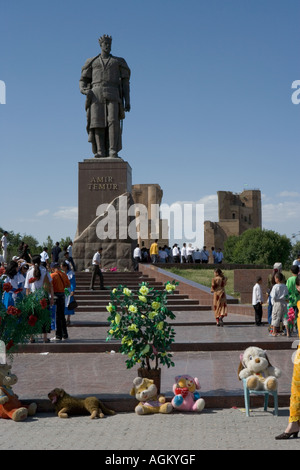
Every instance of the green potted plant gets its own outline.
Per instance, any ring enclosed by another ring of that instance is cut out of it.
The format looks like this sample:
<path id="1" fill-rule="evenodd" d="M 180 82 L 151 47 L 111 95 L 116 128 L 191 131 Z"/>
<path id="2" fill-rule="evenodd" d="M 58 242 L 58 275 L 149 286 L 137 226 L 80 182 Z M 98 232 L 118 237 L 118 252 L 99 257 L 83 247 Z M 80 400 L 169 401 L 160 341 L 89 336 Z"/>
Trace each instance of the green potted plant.
<path id="1" fill-rule="evenodd" d="M 174 313 L 167 308 L 167 299 L 168 295 L 172 295 L 178 283 L 174 281 L 165 283 L 163 290 L 156 290 L 144 282 L 139 285 L 138 291 L 133 291 L 121 285 L 111 291 L 111 300 L 107 308 L 109 315 L 108 319 L 110 326 L 106 340 L 108 341 L 112 339 L 121 340 L 120 352 L 127 355 L 126 365 L 128 369 L 139 364 L 138 375 L 144 377 L 152 378 L 155 382 L 159 392 L 161 370 L 158 365 L 163 365 L 169 367 L 175 365 L 172 359 L 171 346 L 174 341 L 175 335 L 175 331 L 167 321 L 175 319 Z"/>

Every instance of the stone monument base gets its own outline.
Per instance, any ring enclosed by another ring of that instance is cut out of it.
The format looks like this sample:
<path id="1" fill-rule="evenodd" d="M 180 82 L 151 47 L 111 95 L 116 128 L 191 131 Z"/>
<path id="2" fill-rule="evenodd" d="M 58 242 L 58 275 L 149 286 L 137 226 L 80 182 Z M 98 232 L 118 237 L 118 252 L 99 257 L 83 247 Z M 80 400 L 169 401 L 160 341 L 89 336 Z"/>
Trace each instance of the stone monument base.
<path id="1" fill-rule="evenodd" d="M 102 267 L 107 269 L 112 268 L 116 268 L 119 270 L 133 270 L 133 251 L 136 245 L 137 240 L 130 237 L 128 231 L 128 227 L 134 218 L 128 215 L 128 209 L 134 202 L 131 193 L 125 193 L 120 196 L 115 198 L 109 205 L 106 211 L 95 218 L 95 220 L 73 241 L 73 256 L 78 272 L 92 267 L 92 258 L 100 246 L 103 250 L 102 255 Z M 115 233 L 115 238 L 99 238 L 99 226 L 104 227 L 110 210 L 115 211 L 116 228 Z M 124 207 L 124 196 L 126 199 L 127 207 Z"/>
<path id="2" fill-rule="evenodd" d="M 130 165 L 120 158 L 116 159 L 106 158 L 94 158 L 92 159 L 86 159 L 78 164 L 78 223 L 76 236 L 80 236 L 83 232 L 94 220 L 97 215 L 99 215 L 98 210 L 99 205 L 105 204 L 109 204 L 117 197 L 127 192 L 131 194 L 132 180 L 132 171 Z"/>

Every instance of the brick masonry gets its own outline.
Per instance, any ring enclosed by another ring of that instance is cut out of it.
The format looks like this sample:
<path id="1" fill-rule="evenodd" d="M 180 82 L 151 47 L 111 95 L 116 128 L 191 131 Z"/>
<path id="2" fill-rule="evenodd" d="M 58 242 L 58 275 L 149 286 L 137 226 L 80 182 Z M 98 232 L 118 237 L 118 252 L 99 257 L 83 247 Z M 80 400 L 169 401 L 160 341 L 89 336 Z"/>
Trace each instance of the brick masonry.
<path id="1" fill-rule="evenodd" d="M 177 289 L 180 294 L 185 294 L 190 296 L 191 298 L 199 301 L 200 305 L 206 305 L 211 307 L 213 298 L 211 292 L 210 294 L 210 289 L 207 288 L 207 292 L 205 288 L 199 290 L 199 286 L 193 286 L 193 283 L 187 280 L 185 281 L 180 281 Z M 165 283 L 174 279 L 176 280 L 177 276 L 171 273 L 168 273 L 160 268 L 150 264 L 139 263 L 139 271 L 146 275 L 150 277 L 154 277 L 159 282 Z"/>
<path id="2" fill-rule="evenodd" d="M 270 269 L 239 269 L 234 271 L 234 291 L 240 293 L 240 298 L 241 304 L 252 304 L 252 293 L 253 287 L 256 282 L 256 277 L 261 276 L 262 278 L 262 285 L 261 285 L 264 297 L 264 301 L 267 301 L 267 294 L 266 296 L 267 288 L 267 280 L 269 275 L 273 271 Z"/>

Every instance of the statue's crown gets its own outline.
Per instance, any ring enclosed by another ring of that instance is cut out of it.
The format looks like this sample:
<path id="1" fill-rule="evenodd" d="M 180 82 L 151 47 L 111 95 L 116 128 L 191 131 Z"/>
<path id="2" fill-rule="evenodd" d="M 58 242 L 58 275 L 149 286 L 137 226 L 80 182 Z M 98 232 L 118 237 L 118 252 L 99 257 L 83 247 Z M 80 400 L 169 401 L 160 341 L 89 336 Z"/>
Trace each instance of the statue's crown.
<path id="1" fill-rule="evenodd" d="M 99 38 L 99 42 L 100 44 L 105 41 L 107 41 L 111 43 L 112 41 L 112 37 L 108 35 L 105 35 L 105 34 Z"/>

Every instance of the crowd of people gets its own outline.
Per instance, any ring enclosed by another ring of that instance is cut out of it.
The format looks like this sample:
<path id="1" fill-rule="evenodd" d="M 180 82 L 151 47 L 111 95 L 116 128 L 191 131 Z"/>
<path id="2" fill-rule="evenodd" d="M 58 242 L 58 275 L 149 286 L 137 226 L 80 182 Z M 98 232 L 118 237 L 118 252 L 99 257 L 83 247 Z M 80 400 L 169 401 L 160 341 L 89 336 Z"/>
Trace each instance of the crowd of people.
<path id="1" fill-rule="evenodd" d="M 51 333 L 51 328 L 48 327 L 43 329 L 43 338 L 44 342 L 55 341 L 59 341 L 68 339 L 68 332 L 67 328 L 70 324 L 70 318 L 76 312 L 71 308 L 76 287 L 76 278 L 75 274 L 76 268 L 72 256 L 72 242 L 67 246 L 62 249 L 57 242 L 49 255 L 47 247 L 43 247 L 42 253 L 32 255 L 28 245 L 21 241 L 18 251 L 18 255 L 13 256 L 9 262 L 7 258 L 7 250 L 2 252 L 2 258 L 0 259 L 1 275 L 5 277 L 5 282 L 11 287 L 9 291 L 4 292 L 1 300 L 6 309 L 10 306 L 15 306 L 17 299 L 30 294 L 41 288 L 42 288 L 48 293 L 49 303 L 49 316 L 54 312 L 52 325 L 55 332 L 55 336 L 49 339 L 47 334 Z M 35 342 L 35 338 L 31 338 L 31 342 Z M 2 249 L 3 247 L 3 236 L 2 238 Z"/>
<path id="2" fill-rule="evenodd" d="M 267 296 L 268 314 L 269 334 L 274 337 L 282 335 L 292 336 L 294 331 L 299 334 L 299 312 L 300 290 L 300 254 L 299 252 L 290 269 L 290 275 L 287 280 L 282 272 L 282 263 L 275 263 L 273 267 L 273 272 L 269 275 L 267 285 Z M 277 436 L 276 439 L 288 439 L 291 437 L 297 437 L 300 429 L 300 398 L 300 360 L 295 360 L 292 380 L 290 404 L 290 411 L 288 424 L 284 432 Z M 264 302 L 264 295 L 262 289 L 262 277 L 259 275 L 253 288 L 252 301 L 255 313 L 255 321 L 256 325 L 262 325 L 262 306 Z"/>
<path id="3" fill-rule="evenodd" d="M 162 246 L 157 245 L 159 244 L 157 239 L 151 244 L 149 249 L 145 247 L 140 248 L 138 243 L 133 253 L 133 257 L 135 265 L 135 270 L 138 270 L 138 263 L 151 263 L 155 264 L 160 263 L 200 263 L 205 264 L 209 263 L 216 264 L 221 264 L 223 260 L 224 256 L 221 248 L 215 249 L 215 247 L 211 247 L 211 253 L 205 245 L 201 250 L 197 247 L 193 247 L 192 243 L 183 243 L 182 248 L 176 243 L 171 247 L 166 245 Z"/>
<path id="4" fill-rule="evenodd" d="M 299 313 L 300 291 L 300 254 L 299 252 L 290 269 L 291 276 L 286 280 L 282 272 L 282 267 L 281 263 L 275 263 L 272 274 L 268 280 L 268 320 L 270 327 L 270 335 L 275 336 L 282 334 L 291 335 L 294 329 L 299 335 L 300 321 Z M 274 438 L 278 440 L 286 440 L 292 438 L 297 438 L 300 430 L 300 373 L 299 346 L 294 359 L 294 364 L 291 387 L 291 391 L 289 413 L 288 423 L 284 432 Z"/>
<path id="5" fill-rule="evenodd" d="M 268 276 L 266 297 L 267 296 L 268 313 L 269 335 L 276 337 L 282 335 L 292 336 L 294 330 L 297 330 L 298 309 L 297 304 L 300 300 L 300 294 L 299 290 L 300 280 L 300 252 L 290 268 L 290 275 L 287 280 L 282 272 L 282 263 L 276 263 L 274 264 L 272 273 Z M 256 280 L 252 293 L 252 303 L 255 313 L 255 322 L 258 326 L 262 325 L 263 304 L 265 303 L 264 296 L 262 289 L 262 278 L 260 275 Z"/>

